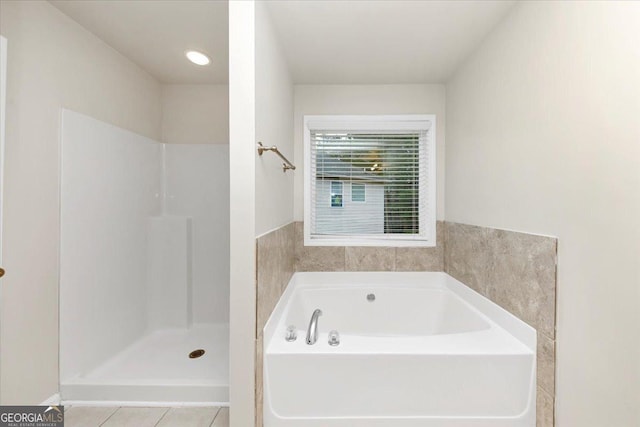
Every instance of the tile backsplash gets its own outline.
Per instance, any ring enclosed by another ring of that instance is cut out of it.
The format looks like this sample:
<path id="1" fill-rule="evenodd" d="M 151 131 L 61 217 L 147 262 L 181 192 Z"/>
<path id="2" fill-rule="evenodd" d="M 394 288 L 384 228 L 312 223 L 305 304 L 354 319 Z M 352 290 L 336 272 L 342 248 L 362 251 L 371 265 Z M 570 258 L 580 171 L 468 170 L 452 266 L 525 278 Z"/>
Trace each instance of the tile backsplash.
<path id="1" fill-rule="evenodd" d="M 256 283 L 256 352 L 255 356 L 256 370 L 255 374 L 256 394 L 256 426 L 262 426 L 262 396 L 263 392 L 262 377 L 262 354 L 263 340 L 262 331 L 268 319 L 294 272 L 294 223 L 290 223 L 256 239 L 256 254 L 257 260 Z"/>
<path id="2" fill-rule="evenodd" d="M 304 246 L 303 222 L 295 222 L 295 271 L 444 271 L 444 225 L 443 221 L 438 221 L 436 238 L 437 246 L 429 248 L 409 247 L 398 248 L 392 247 L 337 247 L 315 246 Z"/>
<path id="3" fill-rule="evenodd" d="M 282 227 L 262 236 L 257 239 L 257 278 L 256 297 L 258 302 L 256 315 L 257 323 L 256 337 L 265 324 L 294 272 L 294 222 Z"/>
<path id="4" fill-rule="evenodd" d="M 446 272 L 498 304 L 529 324 L 549 338 L 555 339 L 555 299 L 557 239 L 550 237 L 476 226 L 447 222 L 445 229 L 445 240 L 446 244 L 445 257 Z"/>

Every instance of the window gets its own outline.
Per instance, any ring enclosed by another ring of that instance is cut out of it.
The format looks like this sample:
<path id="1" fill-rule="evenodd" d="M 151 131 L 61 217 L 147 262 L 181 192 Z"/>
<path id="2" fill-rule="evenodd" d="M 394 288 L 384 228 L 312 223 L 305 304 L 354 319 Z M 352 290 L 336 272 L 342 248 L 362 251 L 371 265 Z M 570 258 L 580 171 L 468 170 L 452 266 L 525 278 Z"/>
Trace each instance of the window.
<path id="1" fill-rule="evenodd" d="M 430 115 L 410 116 L 304 116 L 305 146 L 305 245 L 384 246 L 435 246 L 435 116 Z"/>
<path id="2" fill-rule="evenodd" d="M 365 188 L 366 188 L 365 184 L 352 183 L 351 186 L 351 201 L 354 202 L 366 202 L 366 195 Z"/>
<path id="3" fill-rule="evenodd" d="M 331 207 L 343 207 L 343 183 L 339 181 L 331 181 L 330 186 L 330 203 Z"/>

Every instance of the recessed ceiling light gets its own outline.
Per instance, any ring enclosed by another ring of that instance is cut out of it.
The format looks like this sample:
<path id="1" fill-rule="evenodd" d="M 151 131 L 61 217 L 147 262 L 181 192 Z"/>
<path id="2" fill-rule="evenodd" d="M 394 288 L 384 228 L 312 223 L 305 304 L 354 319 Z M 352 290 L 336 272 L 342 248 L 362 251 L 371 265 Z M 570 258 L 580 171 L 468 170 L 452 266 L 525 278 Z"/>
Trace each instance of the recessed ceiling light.
<path id="1" fill-rule="evenodd" d="M 202 66 L 207 65 L 210 63 L 210 59 L 208 56 L 201 52 L 193 50 L 189 50 L 185 52 L 186 57 L 193 63 Z"/>

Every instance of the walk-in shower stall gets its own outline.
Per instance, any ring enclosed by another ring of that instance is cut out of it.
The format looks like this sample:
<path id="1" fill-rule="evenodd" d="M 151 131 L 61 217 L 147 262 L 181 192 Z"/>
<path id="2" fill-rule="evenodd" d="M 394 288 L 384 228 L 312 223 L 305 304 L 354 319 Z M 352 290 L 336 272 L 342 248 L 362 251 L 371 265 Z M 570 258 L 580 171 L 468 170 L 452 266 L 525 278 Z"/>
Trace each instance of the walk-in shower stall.
<path id="1" fill-rule="evenodd" d="M 175 402 L 223 403 L 228 401 L 229 219 L 228 144 L 164 144 L 68 110 L 62 112 L 60 299 L 60 388 L 62 401 Z"/>

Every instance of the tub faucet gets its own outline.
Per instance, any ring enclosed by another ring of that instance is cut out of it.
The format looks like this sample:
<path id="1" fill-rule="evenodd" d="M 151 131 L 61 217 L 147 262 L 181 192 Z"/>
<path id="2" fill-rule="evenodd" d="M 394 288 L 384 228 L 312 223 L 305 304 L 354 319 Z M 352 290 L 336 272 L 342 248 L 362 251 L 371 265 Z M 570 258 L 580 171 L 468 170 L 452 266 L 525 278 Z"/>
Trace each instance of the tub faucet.
<path id="1" fill-rule="evenodd" d="M 318 318 L 322 313 L 321 309 L 316 309 L 312 314 L 306 337 L 306 342 L 308 345 L 312 345 L 316 343 L 318 335 L 317 322 L 318 324 Z"/>

